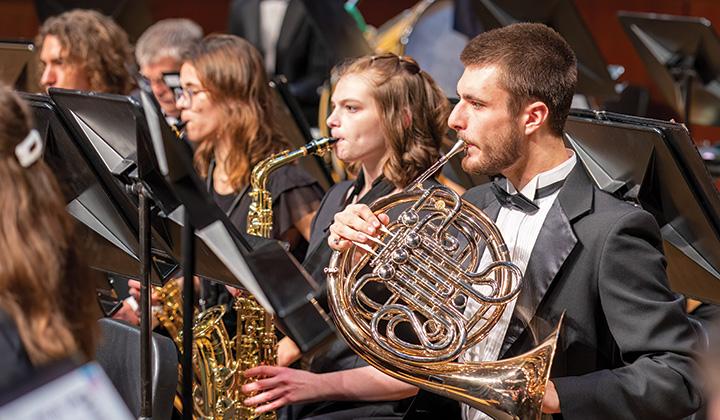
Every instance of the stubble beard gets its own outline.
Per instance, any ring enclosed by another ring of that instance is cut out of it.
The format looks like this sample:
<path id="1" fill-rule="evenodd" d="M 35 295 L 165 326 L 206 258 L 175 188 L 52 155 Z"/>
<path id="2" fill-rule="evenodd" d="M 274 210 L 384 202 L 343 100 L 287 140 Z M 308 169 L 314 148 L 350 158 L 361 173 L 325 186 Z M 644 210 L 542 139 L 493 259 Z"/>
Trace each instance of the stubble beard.
<path id="1" fill-rule="evenodd" d="M 519 160 L 522 154 L 522 146 L 523 142 L 521 133 L 519 127 L 513 125 L 509 132 L 495 138 L 494 145 L 480 150 L 482 155 L 470 160 L 467 156 L 462 160 L 462 167 L 465 172 L 475 175 L 494 175 L 499 174 L 504 170 Z"/>

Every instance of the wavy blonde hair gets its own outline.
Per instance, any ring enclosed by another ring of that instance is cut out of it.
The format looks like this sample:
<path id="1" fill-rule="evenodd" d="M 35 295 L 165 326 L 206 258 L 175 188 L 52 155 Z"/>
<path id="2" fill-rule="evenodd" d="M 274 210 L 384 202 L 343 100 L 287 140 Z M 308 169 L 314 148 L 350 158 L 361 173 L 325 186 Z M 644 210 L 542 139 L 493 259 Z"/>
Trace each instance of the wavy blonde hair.
<path id="1" fill-rule="evenodd" d="M 79 352 L 90 358 L 94 353 L 96 322 L 99 313 L 95 295 L 94 284 L 78 261 L 73 242 L 74 225 L 65 210 L 65 203 L 54 175 L 42 159 L 25 168 L 20 165 L 15 154 L 15 148 L 31 130 L 30 114 L 18 96 L 0 84 L 0 179 L 9 180 L 0 186 L 0 212 L 3 216 L 0 222 L 0 260 L 0 306 L 15 322 L 23 345 L 32 363 L 38 365 L 70 356 Z"/>
<path id="2" fill-rule="evenodd" d="M 346 75 L 355 74 L 363 77 L 370 83 L 373 99 L 379 108 L 382 128 L 389 154 L 383 168 L 383 175 L 397 186 L 404 187 L 416 178 L 438 159 L 440 146 L 447 135 L 447 121 L 450 111 L 450 103 L 432 78 L 410 57 L 388 53 L 382 55 L 361 57 L 344 63 L 333 69 L 333 79 L 338 80 Z M 356 165 L 350 165 L 350 171 L 356 173 L 359 169 Z"/>
<path id="3" fill-rule="evenodd" d="M 47 19 L 41 27 L 35 43 L 40 51 L 45 38 L 49 35 L 57 37 L 63 50 L 68 51 L 66 59 L 69 63 L 82 68 L 88 79 L 92 91 L 121 94 L 129 94 L 135 86 L 129 68 L 134 66 L 132 51 L 126 32 L 115 23 L 111 18 L 93 10 L 75 9 Z"/>
<path id="4" fill-rule="evenodd" d="M 223 123 L 219 130 L 197 146 L 194 159 L 197 170 L 204 177 L 208 176 L 209 163 L 213 156 L 216 144 L 221 139 L 229 138 L 233 143 L 225 164 L 228 172 L 229 182 L 236 191 L 249 183 L 249 178 L 252 168 L 263 159 L 287 147 L 275 126 L 273 115 L 274 103 L 273 95 L 266 76 L 261 55 L 249 42 L 236 36 L 215 34 L 205 37 L 195 48 L 187 61 L 195 67 L 200 81 L 208 91 L 210 100 L 220 107 Z"/>

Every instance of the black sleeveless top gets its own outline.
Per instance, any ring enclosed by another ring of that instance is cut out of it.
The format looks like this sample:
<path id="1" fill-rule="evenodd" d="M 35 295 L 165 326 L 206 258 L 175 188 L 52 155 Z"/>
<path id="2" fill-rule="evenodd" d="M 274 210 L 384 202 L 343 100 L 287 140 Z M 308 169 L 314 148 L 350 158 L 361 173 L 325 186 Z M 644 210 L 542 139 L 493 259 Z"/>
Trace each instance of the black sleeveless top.
<path id="1" fill-rule="evenodd" d="M 271 195 L 272 199 L 273 222 L 272 235 L 273 239 L 281 239 L 286 232 L 293 227 L 298 220 L 317 209 L 323 195 L 323 189 L 316 180 L 300 167 L 290 163 L 277 169 L 270 173 L 267 182 L 267 188 Z M 208 172 L 207 187 L 215 202 L 228 217 L 241 234 L 246 235 L 247 217 L 251 200 L 248 187 L 243 188 L 237 193 L 225 195 L 219 194 L 213 188 L 212 170 L 214 165 L 212 163 Z M 231 307 L 232 303 L 231 295 L 222 284 L 209 281 L 203 281 L 201 291 L 200 302 L 203 309 L 219 304 L 227 305 L 225 320 L 228 331 L 234 331 L 235 321 L 235 314 Z M 290 250 L 297 259 L 301 261 L 307 248 L 307 242 L 302 237 Z"/>
<path id="2" fill-rule="evenodd" d="M 313 221 L 309 249 L 303 265 L 324 290 L 326 282 L 326 276 L 323 270 L 328 264 L 333 251 L 327 244 L 329 229 L 335 214 L 343 210 L 358 194 L 364 185 L 364 179 L 360 177 L 355 181 L 347 181 L 334 185 L 324 197 Z M 367 418 L 402 418 L 412 401 L 412 398 L 396 401 L 327 401 L 312 403 L 290 405 L 285 412 L 288 419 L 344 419 Z M 369 365 L 363 359 L 351 350 L 342 338 L 336 337 L 330 345 L 320 354 L 314 355 L 308 362 L 310 371 L 316 373 L 325 373 L 362 367 Z M 368 205 L 376 200 L 392 193 L 396 188 L 392 183 L 381 177 L 374 182 L 370 190 L 357 202 Z M 318 300 L 328 310 L 327 297 Z M 432 179 L 426 185 L 437 184 Z M 391 218 L 398 215 L 392 213 Z"/>

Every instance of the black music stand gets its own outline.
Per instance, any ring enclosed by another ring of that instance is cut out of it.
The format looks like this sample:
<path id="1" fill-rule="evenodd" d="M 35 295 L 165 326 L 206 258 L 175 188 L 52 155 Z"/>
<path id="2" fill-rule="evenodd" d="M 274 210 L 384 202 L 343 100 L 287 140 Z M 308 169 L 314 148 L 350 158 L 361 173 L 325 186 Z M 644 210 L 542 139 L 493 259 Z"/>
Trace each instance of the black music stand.
<path id="1" fill-rule="evenodd" d="M 59 111 L 49 97 L 42 95 L 20 93 L 21 97 L 29 104 L 33 113 L 35 127 L 39 132 L 45 143 L 45 150 L 43 158 L 58 179 L 67 204 L 66 209 L 80 223 L 82 238 L 78 244 L 89 248 L 82 253 L 88 260 L 88 264 L 96 270 L 127 277 L 137 277 L 138 248 L 137 235 L 133 228 L 133 223 L 127 220 L 122 210 L 125 194 L 115 182 L 105 182 L 110 175 L 101 173 L 91 164 L 77 144 L 73 133 L 60 116 Z M 158 260 L 158 271 L 162 277 L 169 275 L 169 271 L 173 271 L 172 260 Z"/>
<path id="2" fill-rule="evenodd" d="M 32 58 L 34 53 L 34 44 L 28 40 L 0 40 L 0 80 L 10 86 L 13 86 L 24 90 L 27 76 L 27 65 Z"/>
<path id="3" fill-rule="evenodd" d="M 152 260 L 162 256 L 179 262 L 182 258 L 181 240 L 182 218 L 181 204 L 163 178 L 151 165 L 141 161 L 140 156 L 148 150 L 137 147 L 138 139 L 149 136 L 143 114 L 137 101 L 127 96 L 109 94 L 91 93 L 52 88 L 50 95 L 59 108 L 64 119 L 75 132 L 77 140 L 95 168 L 103 174 L 105 183 L 118 185 L 120 193 L 117 199 L 122 205 L 122 213 L 131 223 L 133 236 L 137 238 L 140 231 L 138 190 L 130 191 L 137 186 L 138 182 L 142 183 L 153 200 L 151 223 L 152 229 Z M 199 276 L 214 280 L 231 279 L 233 275 L 208 247 L 198 240 L 197 250 L 200 259 L 195 272 Z"/>
<path id="4" fill-rule="evenodd" d="M 609 193 L 638 203 L 655 217 L 661 229 L 668 266 L 667 271 L 671 287 L 676 291 L 705 302 L 720 303 L 720 199 L 710 176 L 685 127 L 680 124 L 610 113 L 573 110 L 566 124 L 566 140 L 575 150 L 597 185 Z"/>
<path id="5" fill-rule="evenodd" d="M 246 290 L 250 291 L 267 311 L 276 315 L 276 319 L 286 334 L 305 352 L 318 347 L 334 335 L 332 323 L 315 300 L 323 293 L 310 276 L 286 249 L 274 240 L 255 237 L 238 232 L 223 212 L 217 207 L 193 168 L 192 157 L 186 153 L 184 144 L 178 141 L 163 119 L 160 108 L 147 83 L 140 79 L 140 94 L 149 134 L 145 147 L 148 151 L 145 156 L 158 172 L 164 174 L 176 197 L 184 204 L 184 244 L 183 265 L 187 273 L 196 264 L 191 233 L 197 229 L 198 234 L 226 265 L 236 278 L 230 279 L 217 279 L 222 283 L 234 285 L 239 281 Z M 190 331 L 190 308 L 184 311 L 183 397 L 184 407 L 192 407 L 191 392 L 192 375 L 191 362 L 192 335 Z M 192 279 L 186 273 L 184 299 L 188 306 L 192 295 Z M 188 409 L 183 412 L 184 418 L 192 418 Z"/>
<path id="6" fill-rule="evenodd" d="M 141 97 L 150 136 L 150 143 L 157 170 L 165 176 L 175 195 L 184 206 L 186 214 L 191 217 L 193 228 L 197 229 L 201 238 L 219 257 L 233 274 L 234 278 L 215 278 L 218 282 L 244 288 L 253 293 L 266 310 L 277 315 L 279 323 L 303 351 L 308 351 L 324 340 L 330 330 L 310 325 L 297 317 L 300 313 L 315 316 L 313 299 L 320 294 L 316 284 L 289 252 L 278 241 L 253 236 L 237 231 L 227 217 L 215 204 L 193 167 L 191 156 L 184 152 L 182 143 L 178 142 L 161 116 L 158 105 L 147 86 L 142 86 Z"/>
<path id="7" fill-rule="evenodd" d="M 707 19 L 703 18 L 644 13 L 619 12 L 618 17 L 632 43 L 667 102 L 680 114 L 686 124 L 720 125 L 720 40 Z"/>
<path id="8" fill-rule="evenodd" d="M 477 0 L 474 4 L 475 13 L 485 29 L 489 30 L 519 22 L 536 22 L 545 24 L 553 28 L 562 35 L 575 52 L 578 64 L 578 80 L 576 92 L 580 94 L 602 99 L 611 99 L 617 97 L 615 80 L 622 72 L 618 66 L 608 66 L 605 62 L 591 35 L 571 0 L 542 0 L 530 2 L 523 0 Z"/>

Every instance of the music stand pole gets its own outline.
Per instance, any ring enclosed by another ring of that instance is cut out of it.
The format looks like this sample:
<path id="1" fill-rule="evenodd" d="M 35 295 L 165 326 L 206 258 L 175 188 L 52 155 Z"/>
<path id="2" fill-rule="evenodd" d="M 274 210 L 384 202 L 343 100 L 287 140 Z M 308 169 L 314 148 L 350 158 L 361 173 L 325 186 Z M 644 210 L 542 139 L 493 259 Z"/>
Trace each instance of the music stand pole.
<path id="1" fill-rule="evenodd" d="M 183 420 L 193 420 L 193 401 L 192 396 L 193 368 L 192 364 L 193 344 L 194 304 L 194 282 L 195 262 L 195 230 L 191 222 L 191 218 L 187 209 L 184 213 L 184 225 L 182 229 L 182 263 L 184 280 L 183 281 L 183 331 L 182 386 Z"/>
<path id="2" fill-rule="evenodd" d="M 139 240 L 141 283 L 141 300 L 140 304 L 141 310 L 141 341 L 141 408 L 140 419 L 152 419 L 152 382 L 151 333 L 151 312 L 150 265 L 151 258 L 150 233 L 151 201 L 141 183 L 137 181 L 133 188 L 137 191 L 139 200 Z"/>

